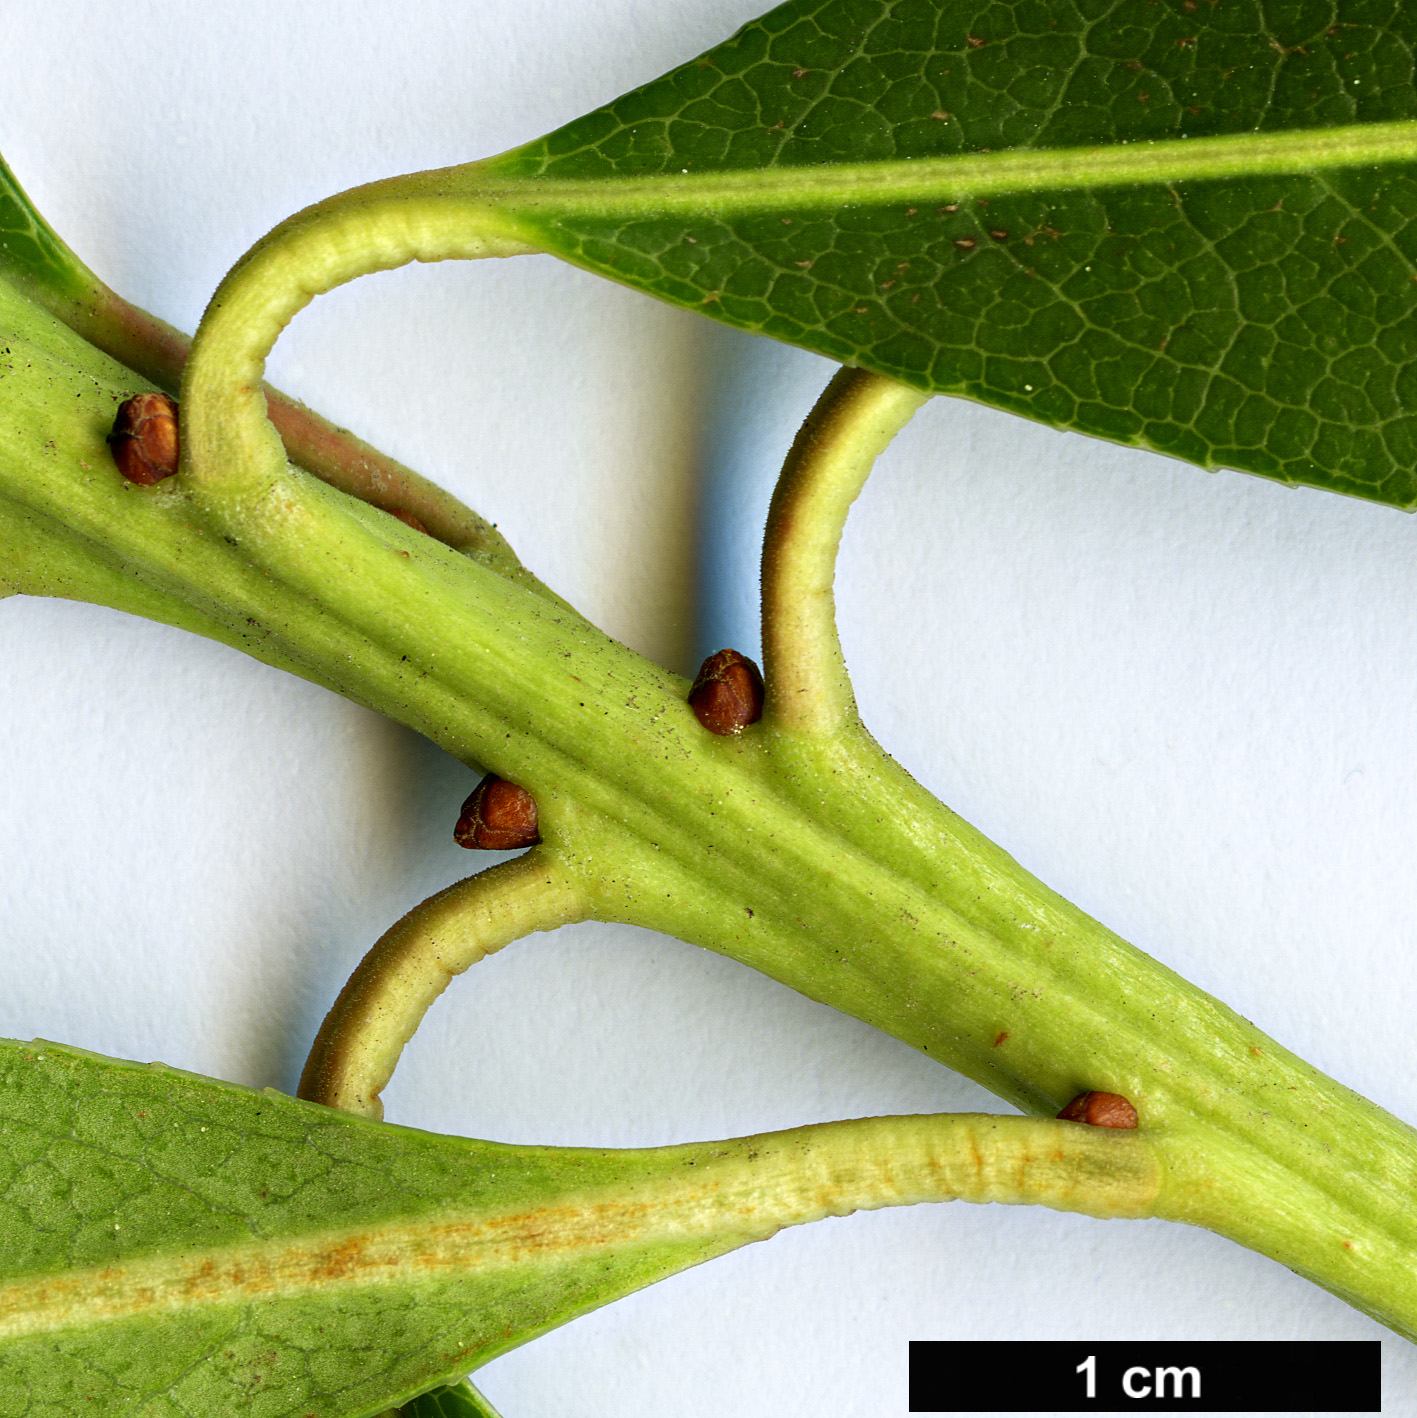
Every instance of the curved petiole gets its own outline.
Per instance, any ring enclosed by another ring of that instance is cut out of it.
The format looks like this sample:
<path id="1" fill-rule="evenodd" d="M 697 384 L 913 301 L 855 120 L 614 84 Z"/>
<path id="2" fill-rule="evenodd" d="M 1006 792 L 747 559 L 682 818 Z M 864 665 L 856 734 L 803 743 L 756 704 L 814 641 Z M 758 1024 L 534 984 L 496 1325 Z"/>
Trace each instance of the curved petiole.
<path id="1" fill-rule="evenodd" d="M 302 1074 L 298 1097 L 370 1118 L 382 1119 L 381 1091 L 388 1084 L 403 1048 L 452 978 L 486 956 L 523 936 L 585 919 L 587 911 L 577 888 L 552 854 L 535 849 L 438 892 L 408 913 L 380 938 L 357 967 L 321 1026 Z"/>
<path id="2" fill-rule="evenodd" d="M 764 717 L 771 725 L 810 734 L 828 734 L 857 720 L 856 705 L 837 633 L 833 592 L 836 558 L 846 518 L 877 458 L 929 395 L 885 376 L 861 369 L 843 369 L 835 375 L 798 433 L 789 452 L 771 502 L 762 558 L 762 630 L 766 695 Z"/>
<path id="3" fill-rule="evenodd" d="M 97 276 L 56 233 L 31 202 L 11 170 L 0 155 L 0 224 L 7 220 L 26 237 L 17 248 L 0 243 L 0 276 L 98 349 L 172 395 L 178 393 L 191 342 L 185 334 L 118 295 Z M 333 487 L 391 513 L 414 517 L 432 537 L 542 594 L 550 594 L 527 572 L 497 529 L 446 491 L 278 390 L 265 385 L 267 411 L 292 462 Z"/>
<path id="4" fill-rule="evenodd" d="M 262 382 L 266 357 L 288 322 L 315 297 L 359 276 L 413 262 L 517 255 L 534 251 L 513 223 L 483 202 L 440 189 L 436 174 L 416 174 L 370 185 L 333 197 L 290 218 L 253 247 L 223 280 L 204 315 L 182 378 L 183 473 L 187 483 L 211 494 L 249 495 L 268 490 L 285 469 L 285 456 L 279 437 L 267 418 Z"/>

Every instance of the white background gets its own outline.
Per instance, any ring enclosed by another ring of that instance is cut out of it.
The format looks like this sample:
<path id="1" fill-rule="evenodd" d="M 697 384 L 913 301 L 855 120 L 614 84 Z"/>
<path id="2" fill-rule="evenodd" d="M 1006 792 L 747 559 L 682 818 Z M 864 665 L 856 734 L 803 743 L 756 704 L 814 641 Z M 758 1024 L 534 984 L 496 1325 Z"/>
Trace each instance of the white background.
<path id="1" fill-rule="evenodd" d="M 1413 713 L 1417 692 L 1417 522 L 1400 513 L 1107 447 L 956 402 L 935 401 L 886 457 L 850 523 L 839 582 L 845 644 L 867 723 L 917 776 L 1054 886 L 1337 1077 L 1405 1117 L 1417 1117 Z M 292 1090 L 317 1021 L 365 947 L 414 901 L 473 868 L 449 836 L 470 772 L 403 729 L 220 647 L 101 609 L 16 598 L 0 604 L 0 1031 Z M 291 210 L 358 181 L 487 155 L 538 135 L 728 36 L 763 0 L 483 0 L 467 3 L 7 3 L 0 7 L 0 148 L 58 231 L 119 291 L 188 330 L 228 264 Z M 726 643 L 755 654 L 755 549 L 776 463 L 831 369 L 821 360 L 725 331 L 543 258 L 398 271 L 335 293 L 298 318 L 271 361 L 275 381 L 450 487 L 500 525 L 531 567 L 616 637 L 683 673 Z M 1199 1231 L 957 1205 L 858 1216 L 792 1232 L 655 1287 L 496 1361 L 479 1379 L 507 1418 L 704 1418 L 711 1414 L 870 1418 L 904 1413 L 908 1338 L 1381 1338 L 1386 1332 L 1280 1268 Z M 827 1118 L 1002 1105 L 897 1043 L 725 960 L 644 932 L 589 925 L 516 945 L 455 983 L 416 1039 L 386 1099 L 391 1120 L 504 1140 L 626 1146 L 740 1134 Z M 1417 1350 L 1385 1336 L 1387 1412 L 1417 1407 Z"/>

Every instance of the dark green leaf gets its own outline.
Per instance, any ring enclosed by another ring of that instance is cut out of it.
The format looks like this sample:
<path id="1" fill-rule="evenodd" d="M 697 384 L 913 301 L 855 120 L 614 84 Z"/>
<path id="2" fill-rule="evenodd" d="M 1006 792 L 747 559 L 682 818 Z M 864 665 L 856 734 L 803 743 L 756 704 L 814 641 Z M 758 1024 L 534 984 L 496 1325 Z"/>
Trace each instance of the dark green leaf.
<path id="1" fill-rule="evenodd" d="M 18 284 L 32 289 L 38 287 L 56 299 L 82 297 L 90 288 L 94 278 L 38 212 L 4 160 L 0 157 L 0 272 Z"/>
<path id="2" fill-rule="evenodd" d="M 790 0 L 706 55 L 484 169 L 542 193 L 541 205 L 507 194 L 539 241 L 571 261 L 714 317 L 936 390 L 986 401 L 1048 422 L 1188 459 L 1412 506 L 1417 503 L 1417 145 L 1416 7 L 1393 0 L 980 0 Z M 727 178 L 766 175 L 747 198 Z M 1105 165 L 1118 155 L 1134 165 L 1119 176 Z"/>
<path id="3" fill-rule="evenodd" d="M 445 1386 L 420 1396 L 402 1408 L 400 1418 L 498 1418 L 497 1414 L 482 1394 L 466 1380 L 456 1385 Z"/>

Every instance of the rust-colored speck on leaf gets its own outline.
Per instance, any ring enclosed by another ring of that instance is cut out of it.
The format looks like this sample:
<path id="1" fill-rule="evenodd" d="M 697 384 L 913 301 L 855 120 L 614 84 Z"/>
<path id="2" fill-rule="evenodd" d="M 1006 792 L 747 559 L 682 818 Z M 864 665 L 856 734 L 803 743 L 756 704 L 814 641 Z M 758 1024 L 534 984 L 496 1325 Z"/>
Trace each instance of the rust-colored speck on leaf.
<path id="1" fill-rule="evenodd" d="M 341 1242 L 311 1253 L 311 1275 L 316 1282 L 325 1283 L 338 1282 L 358 1273 L 360 1266 L 364 1263 L 367 1247 L 363 1236 L 353 1236 Z"/>
<path id="2" fill-rule="evenodd" d="M 169 396 L 158 391 L 134 395 L 120 404 L 112 430 L 106 438 L 117 468 L 128 482 L 141 486 L 151 486 L 177 473 L 179 459 L 178 404 Z"/>
<path id="3" fill-rule="evenodd" d="M 389 509 L 393 516 L 414 530 L 425 535 L 429 534 L 427 526 L 414 514 L 403 509 Z"/>
<path id="4" fill-rule="evenodd" d="M 733 736 L 761 718 L 764 699 L 764 683 L 758 667 L 751 659 L 732 649 L 723 649 L 704 661 L 689 693 L 688 702 L 702 726 L 718 736 Z"/>
<path id="5" fill-rule="evenodd" d="M 454 840 L 460 846 L 471 849 L 510 850 L 532 846 L 540 842 L 537 808 L 534 800 L 527 790 L 489 773 L 465 800 L 454 833 Z"/>
<path id="6" fill-rule="evenodd" d="M 1131 1102 L 1121 1095 L 1098 1091 L 1090 1091 L 1077 1096 L 1057 1115 L 1059 1119 L 1083 1123 L 1093 1126 L 1121 1129 L 1135 1129 L 1138 1125 L 1138 1114 Z"/>

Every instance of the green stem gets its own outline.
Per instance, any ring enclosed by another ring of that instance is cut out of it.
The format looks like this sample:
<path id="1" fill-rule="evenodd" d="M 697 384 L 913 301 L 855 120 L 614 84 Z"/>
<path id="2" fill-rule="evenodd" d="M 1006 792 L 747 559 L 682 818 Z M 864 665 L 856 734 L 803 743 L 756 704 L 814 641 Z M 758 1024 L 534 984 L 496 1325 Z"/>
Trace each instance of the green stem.
<path id="1" fill-rule="evenodd" d="M 518 938 L 584 919 L 584 908 L 574 883 L 548 853 L 536 849 L 439 892 L 413 909 L 385 933 L 359 964 L 321 1026 L 302 1075 L 297 1096 L 366 1117 L 383 1118 L 380 1094 L 391 1077 L 401 1053 L 428 1010 L 457 974 Z"/>
<path id="2" fill-rule="evenodd" d="M 292 462 L 327 483 L 387 512 L 413 514 L 435 538 L 492 566 L 510 578 L 551 595 L 524 567 L 496 528 L 443 489 L 268 384 L 264 386 L 268 414 Z M 177 395 L 191 340 L 177 329 L 122 298 L 93 273 L 39 215 L 4 160 L 0 156 L 0 202 L 29 218 L 32 250 L 29 262 L 21 261 L 0 244 L 0 274 L 91 344 L 157 387 Z"/>
<path id="3" fill-rule="evenodd" d="M 542 836 L 593 917 L 647 925 L 720 951 L 883 1028 L 1033 1112 L 1054 1112 L 1078 1092 L 1096 1088 L 1128 1096 L 1141 1114 L 1141 1139 L 1164 1175 L 1154 1213 L 1214 1227 L 1308 1275 L 1404 1333 L 1417 1334 L 1417 1221 L 1408 1202 L 1417 1187 L 1417 1139 L 1411 1130 L 1310 1068 L 1237 1016 L 1063 901 L 917 785 L 859 730 L 817 738 L 772 728 L 723 740 L 703 730 L 683 700 L 688 686 L 614 643 L 572 613 L 313 481 L 282 469 L 274 436 L 236 426 L 254 416 L 262 350 L 233 356 L 247 394 L 225 404 L 237 416 L 229 436 L 197 408 L 205 433 L 188 444 L 213 461 L 188 474 L 194 487 L 136 493 L 101 468 L 112 395 L 88 373 L 99 357 L 76 339 L 48 332 L 0 384 L 0 406 L 14 435 L 0 449 L 0 485 L 35 533 L 14 543 L 24 582 L 140 608 L 154 595 L 237 644 L 248 636 L 262 653 L 424 732 L 448 749 L 526 787 L 538 799 Z M 214 308 L 207 350 L 243 349 L 227 313 L 243 311 L 235 299 Z M 220 359 L 212 359 L 199 388 L 220 391 Z M 269 307 L 240 326 L 269 337 Z M 234 463 L 248 446 L 260 456 L 255 467 Z"/>

